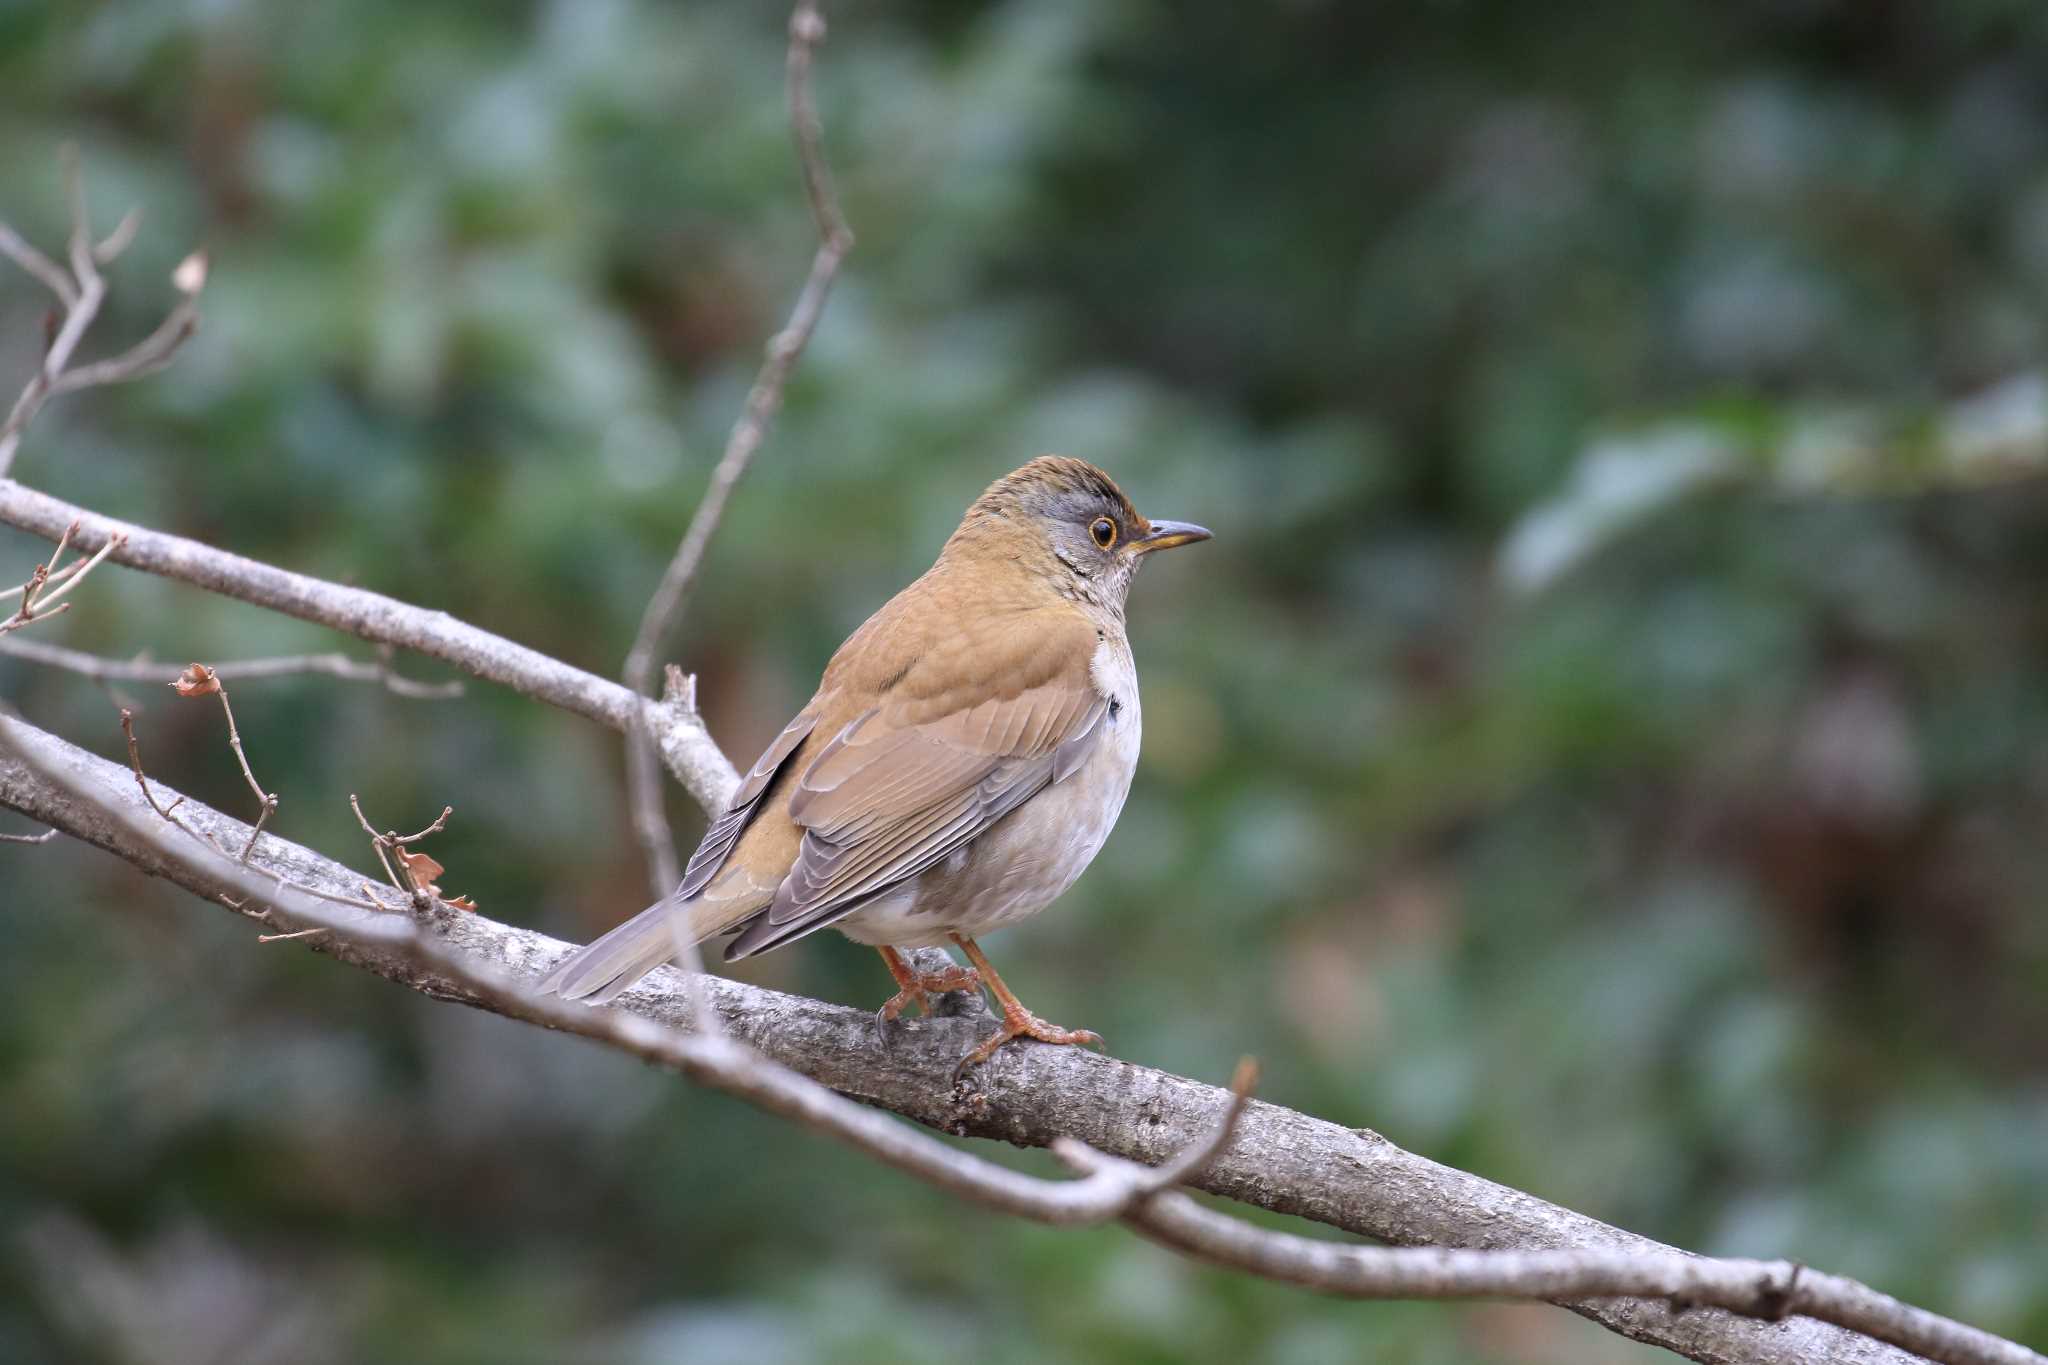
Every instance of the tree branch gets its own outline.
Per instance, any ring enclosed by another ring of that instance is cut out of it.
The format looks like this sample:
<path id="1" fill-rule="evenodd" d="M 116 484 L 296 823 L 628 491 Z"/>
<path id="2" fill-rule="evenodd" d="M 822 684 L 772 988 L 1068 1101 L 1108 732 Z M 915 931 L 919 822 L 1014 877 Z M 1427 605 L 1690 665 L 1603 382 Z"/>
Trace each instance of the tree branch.
<path id="1" fill-rule="evenodd" d="M 347 872 L 308 850 L 288 846 L 286 858 L 265 857 L 265 866 L 227 854 L 220 840 L 240 822 L 181 796 L 166 809 L 155 802 L 135 758 L 135 777 L 152 820 L 137 809 L 124 784 L 107 782 L 111 765 L 0 712 L 0 774 L 18 772 L 66 805 L 76 819 L 91 818 L 97 835 L 141 854 L 137 865 L 189 887 L 251 918 L 272 924 L 281 916 L 329 932 L 337 957 L 352 951 L 373 955 L 382 974 L 432 972 L 438 985 L 480 1008 L 602 1041 L 849 1143 L 884 1163 L 986 1207 L 1056 1225 L 1106 1221 L 1203 1164 L 1226 1139 L 1252 1073 L 1240 1067 L 1240 1086 L 1213 1132 L 1157 1172 L 1121 1162 L 1074 1181 L 1049 1181 L 1015 1172 L 893 1121 L 715 1032 L 686 1033 L 649 1017 L 579 1005 L 537 990 L 532 973 L 509 970 L 433 930 L 478 917 L 471 911 L 453 911 L 426 888 L 414 888 L 422 913 L 345 911 L 309 877 Z M 165 833 L 173 824 L 194 840 L 182 843 Z M 185 809 L 186 821 L 172 821 L 168 809 Z M 393 845 L 425 836 L 390 836 Z"/>
<path id="2" fill-rule="evenodd" d="M 47 563 L 38 564 L 28 581 L 0 594 L 0 599 L 20 595 L 20 605 L 12 615 L 0 620 L 0 644 L 9 633 L 36 622 L 68 611 L 72 604 L 60 601 L 80 583 L 119 544 L 117 537 L 89 558 L 82 557 L 60 567 L 62 556 L 77 528 L 75 522 L 59 537 L 56 549 Z"/>
<path id="3" fill-rule="evenodd" d="M 75 522 L 70 542 L 81 551 L 98 552 L 118 536 L 126 539 L 108 553 L 109 560 L 381 644 L 408 649 L 448 663 L 468 673 L 623 732 L 636 712 L 643 711 L 669 770 L 703 806 L 721 809 L 739 778 L 705 730 L 692 704 L 647 701 L 623 686 L 436 611 L 414 606 L 381 594 L 302 575 L 180 537 L 111 519 L 0 477 L 0 523 L 58 542 Z"/>
<path id="4" fill-rule="evenodd" d="M 764 442 L 790 376 L 821 317 L 835 276 L 855 241 L 838 204 L 822 142 L 822 131 L 811 93 L 810 74 L 816 47 L 825 39 L 826 25 L 815 0 L 799 0 L 790 20 L 787 60 L 787 95 L 802 178 L 820 241 L 788 322 L 768 343 L 765 357 L 701 502 L 646 608 L 621 674 L 627 687 L 641 696 L 652 695 L 657 650 L 676 628 L 730 496 Z M 663 808 L 650 737 L 636 726 L 627 732 L 628 785 L 635 830 L 647 860 L 651 892 L 656 897 L 667 896 L 680 880 L 680 864 Z"/>
<path id="5" fill-rule="evenodd" d="M 1388 1292 L 1468 1295 L 1537 1292 L 1624 1334 L 1704 1361 L 1901 1362 L 1909 1358 L 1868 1338 L 1803 1315 L 1772 1323 L 1686 1303 L 1725 1302 L 1749 1311 L 1847 1318 L 1946 1361 L 2043 1364 L 2032 1351 L 1896 1303 L 1860 1285 L 1764 1262 L 1707 1262 L 1406 1152 L 1381 1138 L 1269 1104 L 1249 1103 L 1220 1141 L 1216 1123 L 1237 1104 L 1230 1092 L 1072 1048 L 1019 1048 L 955 1087 L 952 1066 L 982 1021 L 942 1017 L 915 1022 L 887 1051 L 874 1046 L 868 1013 L 704 977 L 697 991 L 736 1037 L 781 1065 L 748 1071 L 733 1060 L 732 1040 L 670 1032 L 689 1010 L 689 990 L 678 972 L 659 970 L 605 1011 L 534 996 L 529 989 L 570 946 L 475 914 L 438 910 L 419 918 L 340 911 L 305 894 L 356 892 L 360 880 L 346 868 L 274 836 L 245 867 L 199 842 L 152 837 L 152 815 L 119 768 L 19 722 L 0 722 L 17 754 L 0 756 L 0 803 L 244 914 L 342 926 L 306 945 L 430 996 L 597 1037 L 873 1151 L 882 1160 L 995 1207 L 1053 1221 L 1121 1215 L 1149 1234 L 1224 1264 L 1338 1292 L 1364 1292 L 1364 1259 L 1307 1265 L 1306 1240 L 1244 1227 L 1218 1214 L 1232 1241 L 1204 1220 L 1190 1230 L 1188 1201 L 1152 1189 L 1156 1168 L 1054 1200 L 1067 1213 L 1050 1215 L 1041 1191 L 971 1171 L 925 1169 L 901 1144 L 913 1134 L 872 1113 L 856 1121 L 809 1089 L 791 1089 L 783 1066 L 854 1098 L 945 1131 L 1040 1147 L 1063 1137 L 1087 1145 L 1081 1161 L 1120 1159 L 1154 1168 L 1192 1150 L 1194 1188 L 1398 1244 L 1572 1252 L 1562 1257 L 1466 1262 L 1436 1250 L 1342 1249 L 1385 1257 Z M 213 845 L 236 847 L 249 827 L 188 799 L 178 809 Z"/>
<path id="6" fill-rule="evenodd" d="M 458 679 L 440 683 L 422 683 L 393 673 L 387 657 L 370 664 L 337 652 L 229 661 L 211 666 L 223 681 L 238 682 L 317 673 L 345 680 L 378 683 L 397 696 L 418 699 L 448 699 L 463 696 L 464 686 Z M 22 639 L 0 639 L 0 655 L 10 655 L 35 663 L 59 668 L 102 683 L 124 681 L 170 685 L 181 672 L 175 665 L 157 662 L 145 656 L 117 660 L 39 641 Z"/>
<path id="7" fill-rule="evenodd" d="M 188 256 L 172 274 L 180 299 L 156 330 L 142 342 L 121 355 L 74 370 L 67 369 L 75 351 L 96 318 L 107 289 L 97 267 L 111 262 L 132 242 L 140 217 L 132 210 L 104 241 L 93 242 L 76 150 L 67 148 L 62 158 L 72 225 L 67 250 L 71 273 L 26 242 L 11 228 L 0 222 L 0 251 L 56 294 L 63 316 L 36 372 L 0 425 L 0 477 L 8 472 L 26 428 L 49 398 L 61 393 L 140 378 L 163 368 L 197 327 L 197 300 L 207 274 L 203 254 Z"/>
<path id="8" fill-rule="evenodd" d="M 1320 1292 L 1371 1300 L 1494 1297 L 1559 1300 L 1595 1293 L 1660 1297 L 1680 1306 L 1714 1306 L 1773 1321 L 1795 1314 L 1813 1315 L 1936 1360 L 2025 1363 L 2042 1358 L 2012 1342 L 1908 1305 L 1845 1277 L 1816 1272 L 1794 1262 L 1706 1258 L 1676 1251 L 1596 1250 L 1578 1252 L 1355 1247 L 1263 1229 L 1209 1210 L 1184 1195 L 1163 1192 L 1126 1211 L 1123 1219 L 1163 1246 L 1221 1267 L 1291 1283 Z M 1125 1162 L 1063 1139 L 1053 1149 L 1073 1170 L 1090 1175 Z"/>

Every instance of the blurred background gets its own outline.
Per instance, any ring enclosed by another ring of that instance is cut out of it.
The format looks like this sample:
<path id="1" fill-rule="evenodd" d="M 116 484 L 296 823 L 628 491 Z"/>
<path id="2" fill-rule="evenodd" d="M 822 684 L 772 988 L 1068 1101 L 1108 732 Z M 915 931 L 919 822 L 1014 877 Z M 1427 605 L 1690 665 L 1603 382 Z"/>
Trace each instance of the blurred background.
<path id="1" fill-rule="evenodd" d="M 835 4 L 817 79 L 829 146 L 859 245 L 668 656 L 696 671 L 712 729 L 742 767 L 802 701 L 835 643 L 923 566 L 981 486 L 1046 449 L 1105 464 L 1146 511 L 1212 525 L 1215 543 L 1151 567 L 1132 600 L 1148 736 L 1132 801 L 1102 859 L 1055 911 L 990 945 L 1010 981 L 1047 1018 L 1101 1030 L 1122 1057 L 1214 1080 L 1255 1052 L 1268 1096 L 1686 1248 L 1806 1260 L 2039 1346 L 2048 1319 L 2048 12 L 2035 0 L 1781 0 L 1183 6 L 1140 0 L 882 3 Z M 0 3 L 0 216 L 53 249 L 64 235 L 58 146 L 80 144 L 99 222 L 146 209 L 94 344 L 139 338 L 173 301 L 168 272 L 197 243 L 213 252 L 203 331 L 164 377 L 55 404 L 15 464 L 23 481 L 103 511 L 434 607 L 612 676 L 812 250 L 782 107 L 783 6 L 758 3 Z M 0 857 L 0 1359 L 29 1362 L 1224 1360 L 1645 1361 L 1661 1357 L 1544 1307 L 1340 1304 L 1191 1267 L 1119 1230 L 1049 1231 L 964 1208 L 793 1127 L 581 1043 L 423 1000 L 290 947 L 63 840 Z M 236 686 L 237 715 L 284 835 L 368 867 L 345 795 L 399 827 L 457 808 L 432 851 L 489 915 L 581 940 L 644 902 L 613 734 L 481 684 L 452 703 L 306 677 Z M 128 572 L 105 570 L 35 640 L 183 662 L 337 647 L 329 634 Z M 127 687 L 153 773 L 233 812 L 249 805 L 213 707 Z M 115 697 L 87 682 L 0 655 L 0 697 L 81 744 L 118 756 Z M 825 934 L 743 967 L 759 982 L 868 1007 L 890 989 L 875 955 Z M 0 368 L 9 394 L 35 363 L 46 298 L 0 272 Z M 48 547 L 0 532 L 0 580 L 24 576 Z M 686 846 L 703 818 L 673 795 Z"/>

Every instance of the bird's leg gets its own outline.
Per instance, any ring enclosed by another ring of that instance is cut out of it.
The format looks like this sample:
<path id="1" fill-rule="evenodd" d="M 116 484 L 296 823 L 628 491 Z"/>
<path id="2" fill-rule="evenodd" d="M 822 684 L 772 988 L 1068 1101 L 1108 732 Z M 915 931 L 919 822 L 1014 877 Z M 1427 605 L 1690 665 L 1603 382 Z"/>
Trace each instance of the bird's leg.
<path id="1" fill-rule="evenodd" d="M 964 952 L 979 975 L 980 981 L 993 992 L 1002 1008 L 1002 1021 L 997 1033 L 967 1054 L 956 1069 L 956 1078 L 969 1067 L 987 1061 L 1004 1044 L 1017 1037 L 1026 1037 L 1056 1045 L 1090 1044 L 1104 1047 L 1102 1037 L 1090 1030 L 1070 1030 L 1047 1023 L 1028 1010 L 1006 985 L 974 941 L 959 934 L 951 934 L 951 938 Z"/>
<path id="2" fill-rule="evenodd" d="M 899 988 L 898 993 L 880 1007 L 877 1018 L 878 1027 L 896 1019 L 905 1008 L 914 1003 L 926 1016 L 931 1013 L 932 1005 L 930 997 L 957 990 L 979 990 L 982 983 L 980 974 L 970 968 L 953 967 L 941 972 L 926 974 L 916 971 L 891 947 L 881 945 L 878 949 Z"/>

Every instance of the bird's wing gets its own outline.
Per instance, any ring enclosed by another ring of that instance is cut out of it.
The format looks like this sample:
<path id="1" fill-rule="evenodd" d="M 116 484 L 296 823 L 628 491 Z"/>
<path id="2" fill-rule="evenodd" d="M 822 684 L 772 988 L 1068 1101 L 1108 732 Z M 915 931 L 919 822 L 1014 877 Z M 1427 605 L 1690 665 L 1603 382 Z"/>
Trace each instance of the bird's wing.
<path id="1" fill-rule="evenodd" d="M 818 723 L 818 709 L 813 705 L 798 714 L 768 747 L 737 788 L 725 811 L 710 825 L 688 863 L 674 900 L 687 900 L 700 893 L 724 865 L 781 767 L 807 738 Z"/>
<path id="2" fill-rule="evenodd" d="M 702 893 L 729 859 L 742 835 L 759 811 L 777 776 L 818 723 L 818 711 L 813 705 L 798 715 L 770 745 L 737 788 L 725 811 L 714 821 L 690 860 L 679 889 L 563 960 L 540 986 L 570 999 L 587 998 L 599 1003 L 611 1000 L 674 953 L 678 927 L 672 923 L 673 907 Z M 722 905 L 694 907 L 686 931 L 694 941 L 721 929 Z M 709 909 L 709 923 L 699 923 L 699 914 Z"/>
<path id="3" fill-rule="evenodd" d="M 813 931 L 892 891 L 967 843 L 1032 796 L 1078 769 L 1102 734 L 1109 701 L 1094 686 L 1090 665 L 1099 641 L 1092 627 L 1077 619 L 1051 628 L 996 622 L 969 628 L 968 638 L 916 661 L 825 743 L 797 776 L 788 803 L 789 816 L 803 832 L 796 860 L 767 906 L 726 949 L 728 960 L 759 952 Z"/>

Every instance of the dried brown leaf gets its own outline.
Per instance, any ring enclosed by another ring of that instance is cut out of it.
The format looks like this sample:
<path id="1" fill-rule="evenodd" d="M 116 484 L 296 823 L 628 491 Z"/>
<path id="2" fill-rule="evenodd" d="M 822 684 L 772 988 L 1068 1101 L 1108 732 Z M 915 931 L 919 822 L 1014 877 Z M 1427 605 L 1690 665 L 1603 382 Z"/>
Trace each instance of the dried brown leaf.
<path id="1" fill-rule="evenodd" d="M 216 694 L 222 691 L 216 672 L 208 666 L 195 662 L 168 685 L 181 697 L 188 698 Z"/>
<path id="2" fill-rule="evenodd" d="M 430 856 L 398 846 L 392 850 L 402 868 L 407 879 L 416 891 L 435 892 L 435 880 L 445 872 L 444 866 Z"/>

